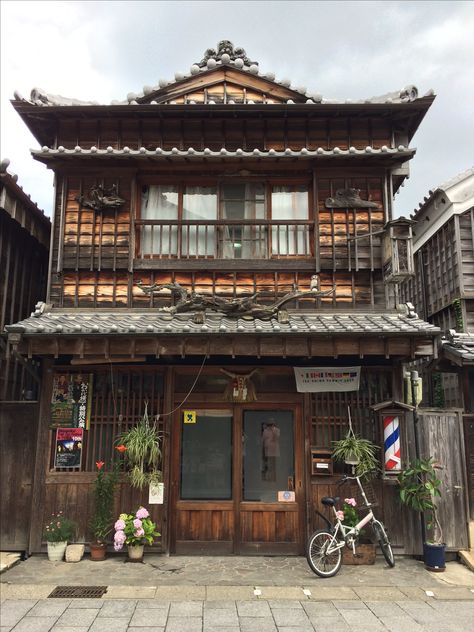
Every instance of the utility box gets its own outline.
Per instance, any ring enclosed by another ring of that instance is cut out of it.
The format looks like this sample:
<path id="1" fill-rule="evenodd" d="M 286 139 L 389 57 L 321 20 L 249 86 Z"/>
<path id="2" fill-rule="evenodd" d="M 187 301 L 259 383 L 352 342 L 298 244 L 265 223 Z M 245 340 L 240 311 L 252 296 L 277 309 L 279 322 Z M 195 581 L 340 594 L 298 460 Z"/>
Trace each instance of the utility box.
<path id="1" fill-rule="evenodd" d="M 414 276 L 413 246 L 412 243 L 412 226 L 415 222 L 406 218 L 403 217 L 389 222 L 384 226 L 383 245 L 383 277 L 385 283 L 399 283 Z"/>
<path id="2" fill-rule="evenodd" d="M 332 454 L 331 450 L 323 448 L 311 448 L 311 475 L 333 475 L 333 465 Z"/>

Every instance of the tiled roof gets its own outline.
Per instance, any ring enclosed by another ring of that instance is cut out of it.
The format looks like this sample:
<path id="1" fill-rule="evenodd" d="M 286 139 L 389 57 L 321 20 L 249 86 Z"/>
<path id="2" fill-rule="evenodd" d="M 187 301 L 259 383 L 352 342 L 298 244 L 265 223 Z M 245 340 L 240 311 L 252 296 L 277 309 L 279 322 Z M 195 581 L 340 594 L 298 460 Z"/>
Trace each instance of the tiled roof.
<path id="1" fill-rule="evenodd" d="M 50 335 L 54 334 L 71 335 L 85 334 L 90 335 L 114 335 L 135 334 L 139 335 L 162 334 L 226 334 L 291 335 L 302 334 L 314 336 L 343 334 L 360 335 L 411 335 L 430 336 L 437 335 L 440 329 L 418 318 L 415 314 L 409 315 L 396 312 L 329 312 L 320 313 L 310 312 L 289 313 L 289 324 L 279 323 L 276 319 L 268 320 L 231 319 L 216 313 L 206 313 L 204 324 L 194 324 L 192 314 L 172 315 L 151 309 L 146 311 L 116 310 L 110 313 L 101 310 L 79 311 L 44 311 L 38 310 L 30 317 L 16 324 L 7 326 L 6 330 L 11 333 L 15 332 L 30 335 Z"/>
<path id="2" fill-rule="evenodd" d="M 474 165 L 466 170 L 432 188 L 428 192 L 428 196 L 425 196 L 422 202 L 420 202 L 418 208 L 415 208 L 410 217 L 416 219 L 432 200 L 437 193 L 442 192 L 446 192 L 454 186 L 466 180 L 474 175 Z"/>
<path id="3" fill-rule="evenodd" d="M 282 151 L 271 149 L 264 151 L 257 148 L 247 151 L 240 149 L 233 151 L 223 148 L 218 151 L 213 151 L 208 148 L 201 150 L 195 150 L 194 148 L 165 150 L 159 147 L 153 150 L 149 150 L 143 147 L 137 150 L 126 147 L 119 149 L 115 149 L 111 146 L 104 149 L 99 149 L 94 146 L 88 149 L 77 146 L 73 149 L 67 149 L 63 146 L 53 149 L 45 146 L 38 150 L 31 150 L 32 155 L 40 160 L 58 156 L 63 157 L 86 158 L 93 157 L 108 158 L 112 157 L 123 158 L 133 157 L 158 160 L 173 158 L 199 159 L 206 158 L 220 159 L 231 158 L 281 158 L 285 159 L 292 158 L 323 158 L 376 156 L 380 157 L 389 156 L 404 157 L 408 158 L 415 154 L 417 150 L 401 145 L 396 148 L 384 146 L 378 150 L 368 146 L 364 149 L 357 149 L 353 147 L 346 149 L 335 148 L 331 149 L 324 149 L 320 147 L 314 150 L 304 147 L 299 150 L 286 149 Z"/>
<path id="4" fill-rule="evenodd" d="M 442 341 L 442 351 L 447 355 L 458 361 L 459 364 L 466 363 L 474 363 L 474 334 L 468 334 L 458 333 L 454 331 L 451 331 L 447 339 Z"/>

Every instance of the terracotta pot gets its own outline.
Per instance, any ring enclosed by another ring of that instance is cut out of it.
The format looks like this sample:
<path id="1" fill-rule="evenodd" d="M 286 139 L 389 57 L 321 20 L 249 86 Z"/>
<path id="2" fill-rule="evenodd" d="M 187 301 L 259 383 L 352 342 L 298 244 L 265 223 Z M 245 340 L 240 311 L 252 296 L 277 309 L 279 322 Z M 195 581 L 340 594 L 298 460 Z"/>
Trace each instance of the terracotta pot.
<path id="1" fill-rule="evenodd" d="M 67 540 L 62 542 L 47 542 L 47 547 L 48 557 L 49 561 L 61 561 L 63 560 L 67 545 Z"/>
<path id="2" fill-rule="evenodd" d="M 90 543 L 90 559 L 93 561 L 101 561 L 105 560 L 106 554 L 106 543 L 99 543 Z"/>
<path id="3" fill-rule="evenodd" d="M 376 553 L 376 549 L 374 543 L 359 543 L 356 547 L 356 556 L 353 555 L 352 549 L 345 547 L 343 550 L 343 564 L 350 565 L 371 565 L 375 563 Z"/>
<path id="4" fill-rule="evenodd" d="M 128 545 L 128 561 L 135 562 L 141 562 L 143 561 L 144 549 L 144 545 Z"/>

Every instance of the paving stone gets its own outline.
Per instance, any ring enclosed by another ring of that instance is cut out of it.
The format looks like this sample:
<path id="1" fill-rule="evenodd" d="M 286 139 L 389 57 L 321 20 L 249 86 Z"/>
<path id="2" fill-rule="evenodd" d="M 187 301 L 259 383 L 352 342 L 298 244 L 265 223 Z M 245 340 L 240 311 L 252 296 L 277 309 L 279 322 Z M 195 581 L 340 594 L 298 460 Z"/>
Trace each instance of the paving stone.
<path id="1" fill-rule="evenodd" d="M 223 627 L 235 625 L 238 625 L 238 618 L 237 614 L 235 610 L 225 609 L 216 609 L 212 610 L 206 610 L 204 614 L 204 624 L 210 626 L 218 627 L 219 626 Z"/>
<path id="2" fill-rule="evenodd" d="M 104 603 L 97 617 L 126 617 L 130 618 L 134 612 L 137 602 L 133 600 L 112 600 Z"/>
<path id="3" fill-rule="evenodd" d="M 241 632 L 277 632 L 277 628 L 272 618 L 240 618 L 239 623 Z"/>
<path id="4" fill-rule="evenodd" d="M 372 613 L 367 609 L 363 610 L 351 609 L 353 610 L 342 610 L 341 612 L 342 616 L 351 627 L 358 626 L 356 625 L 365 626 L 368 628 L 376 628 L 383 629 L 383 626 L 378 618 Z"/>
<path id="5" fill-rule="evenodd" d="M 0 626 L 0 632 L 10 632 L 11 629 L 12 631 L 13 626 Z"/>
<path id="6" fill-rule="evenodd" d="M 165 628 L 166 632 L 202 632 L 202 621 L 201 617 L 170 617 Z"/>
<path id="7" fill-rule="evenodd" d="M 350 632 L 351 629 L 347 623 L 341 616 L 337 617 L 323 618 L 322 617 L 312 621 L 313 626 L 316 632 Z"/>
<path id="8" fill-rule="evenodd" d="M 168 608 L 139 608 L 137 607 L 129 623 L 130 627 L 144 627 L 165 626 L 168 615 Z"/>
<path id="9" fill-rule="evenodd" d="M 425 590 L 419 587 L 413 586 L 396 586 L 409 600 L 415 600 L 428 601 L 433 598 L 426 595 Z"/>
<path id="10" fill-rule="evenodd" d="M 68 608 L 61 616 L 58 621 L 58 625 L 69 627 L 75 627 L 90 626 L 99 612 L 99 609 L 93 609 L 81 608 L 83 609 Z"/>
<path id="11" fill-rule="evenodd" d="M 382 616 L 381 615 L 380 620 L 388 631 L 393 632 L 424 632 L 425 628 L 410 617 L 405 615 L 406 616 L 396 616 L 392 617 Z"/>
<path id="12" fill-rule="evenodd" d="M 338 611 L 335 606 L 335 605 L 330 602 L 315 602 L 310 601 L 306 602 L 302 602 L 302 606 L 306 613 L 311 617 L 322 617 L 327 618 L 331 616 L 331 615 L 336 616 L 338 615 Z"/>
<path id="13" fill-rule="evenodd" d="M 133 599 L 154 599 L 156 591 L 156 586 L 112 586 L 114 585 L 108 587 L 107 591 L 102 598 L 106 599 L 124 599 L 128 598 Z"/>
<path id="14" fill-rule="evenodd" d="M 70 600 L 70 607 L 75 609 L 88 608 L 98 609 L 102 608 L 102 607 L 105 602 L 102 598 L 78 598 L 76 599 Z M 63 601 L 54 599 L 54 602 L 59 601 Z"/>
<path id="15" fill-rule="evenodd" d="M 319 587 L 310 588 L 311 592 L 310 600 L 319 601 L 354 600 L 358 600 L 359 598 L 353 589 L 349 587 L 325 586 L 317 586 Z"/>
<path id="16" fill-rule="evenodd" d="M 400 601 L 408 597 L 397 588 L 393 587 L 357 587 L 353 589 L 362 601 Z"/>
<path id="17" fill-rule="evenodd" d="M 46 585 L 26 584 L 9 584 L 1 583 L 1 594 L 3 599 L 24 600 L 36 600 L 46 598 L 54 589 L 57 585 L 44 584 Z"/>
<path id="18" fill-rule="evenodd" d="M 368 610 L 367 606 L 361 601 L 335 601 L 333 604 L 338 611 L 355 610 Z"/>
<path id="19" fill-rule="evenodd" d="M 272 610 L 281 608 L 286 610 L 291 609 L 299 610 L 303 610 L 303 607 L 300 601 L 296 600 L 282 600 L 278 601 L 276 600 L 268 600 L 269 605 Z"/>
<path id="20" fill-rule="evenodd" d="M 27 612 L 26 616 L 40 616 L 38 617 L 47 616 L 45 617 L 52 616 L 60 617 L 69 605 L 71 601 L 67 600 L 47 600 L 45 601 L 40 601 L 32 608 Z"/>
<path id="21" fill-rule="evenodd" d="M 281 609 L 272 609 L 272 613 L 275 621 L 278 627 L 285 626 L 306 626 L 310 625 L 310 621 L 306 613 L 303 609 L 299 610 L 291 609 L 287 610 Z"/>
<path id="22" fill-rule="evenodd" d="M 402 616 L 406 613 L 399 604 L 389 601 L 366 601 L 365 604 L 376 616 L 381 617 L 397 617 Z"/>
<path id="23" fill-rule="evenodd" d="M 474 595 L 468 587 L 449 587 L 441 586 L 438 588 L 434 588 L 433 591 L 436 599 L 444 601 L 447 600 L 451 600 L 462 601 L 460 600 L 474 601 Z"/>
<path id="24" fill-rule="evenodd" d="M 307 599 L 307 596 L 303 592 L 302 588 L 298 587 L 279 587 L 274 586 L 270 587 L 259 587 L 262 592 L 260 599 L 275 600 L 296 600 L 298 601 Z"/>
<path id="25" fill-rule="evenodd" d="M 88 632 L 89 628 L 88 626 L 80 627 L 71 627 L 61 626 L 56 624 L 52 629 L 51 632 Z"/>
<path id="26" fill-rule="evenodd" d="M 10 627 L 16 625 L 17 622 L 34 607 L 37 602 L 36 600 L 15 600 L 6 600 L 2 605 L 0 616 L 0 622 L 3 627 Z"/>
<path id="27" fill-rule="evenodd" d="M 219 627 L 205 625 L 204 623 L 203 632 L 240 632 L 240 628 L 237 624 L 237 626 L 227 626 L 223 628 L 224 627 L 218 626 Z"/>
<path id="28" fill-rule="evenodd" d="M 206 597 L 206 586 L 158 586 L 156 590 L 155 598 L 172 602 L 187 600 L 204 600 Z"/>
<path id="29" fill-rule="evenodd" d="M 127 632 L 163 632 L 165 631 L 165 627 L 129 627 Z"/>
<path id="30" fill-rule="evenodd" d="M 237 601 L 237 610 L 239 617 L 270 617 L 272 613 L 271 612 L 270 607 L 268 603 L 264 601 Z"/>
<path id="31" fill-rule="evenodd" d="M 55 617 L 24 617 L 14 628 L 15 632 L 49 632 L 56 622 L 57 618 Z"/>
<path id="32" fill-rule="evenodd" d="M 314 632 L 314 627 L 310 624 L 306 625 L 298 626 L 278 626 L 278 631 L 281 632 Z"/>
<path id="33" fill-rule="evenodd" d="M 92 625 L 89 629 L 89 632 L 126 632 L 128 628 L 129 617 L 113 618 L 101 617 L 100 619 L 96 618 Z"/>
<path id="34" fill-rule="evenodd" d="M 170 605 L 169 601 L 154 599 L 149 599 L 147 600 L 138 600 L 137 602 L 136 611 L 140 611 L 144 609 L 164 609 L 168 612 Z"/>
<path id="35" fill-rule="evenodd" d="M 203 604 L 204 610 L 225 609 L 234 610 L 232 611 L 236 612 L 236 605 L 235 601 L 227 600 L 212 600 L 207 599 Z"/>
<path id="36" fill-rule="evenodd" d="M 191 617 L 202 616 L 203 612 L 203 606 L 202 602 L 198 601 L 183 601 L 183 602 L 170 603 L 169 617 L 170 616 Z"/>
<path id="37" fill-rule="evenodd" d="M 240 600 L 257 599 L 253 592 L 253 587 L 249 586 L 206 586 L 206 600 L 229 600 L 233 601 Z"/>

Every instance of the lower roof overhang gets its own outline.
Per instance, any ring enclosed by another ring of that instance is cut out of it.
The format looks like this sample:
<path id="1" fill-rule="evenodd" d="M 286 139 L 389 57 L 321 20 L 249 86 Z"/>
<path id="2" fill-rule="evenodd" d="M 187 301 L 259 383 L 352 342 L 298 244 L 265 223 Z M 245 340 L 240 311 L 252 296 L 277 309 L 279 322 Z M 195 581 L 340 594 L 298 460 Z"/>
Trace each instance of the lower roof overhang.
<path id="1" fill-rule="evenodd" d="M 127 359 L 135 361 L 149 357 L 159 358 L 169 356 L 185 358 L 191 356 L 215 356 L 269 358 L 312 358 L 373 357 L 407 359 L 436 356 L 436 339 L 439 329 L 415 317 L 396 313 L 363 313 L 355 312 L 319 313 L 290 313 L 287 322 L 233 319 L 214 314 L 206 316 L 203 323 L 196 323 L 191 314 L 167 315 L 149 311 L 145 314 L 130 311 L 101 314 L 97 312 L 64 312 L 58 310 L 27 319 L 15 325 L 7 326 L 9 345 L 17 352 L 29 357 L 38 356 L 68 356 L 82 360 L 88 359 L 110 361 Z"/>

